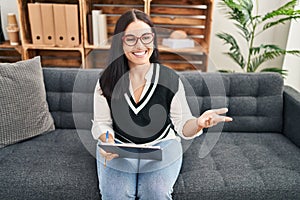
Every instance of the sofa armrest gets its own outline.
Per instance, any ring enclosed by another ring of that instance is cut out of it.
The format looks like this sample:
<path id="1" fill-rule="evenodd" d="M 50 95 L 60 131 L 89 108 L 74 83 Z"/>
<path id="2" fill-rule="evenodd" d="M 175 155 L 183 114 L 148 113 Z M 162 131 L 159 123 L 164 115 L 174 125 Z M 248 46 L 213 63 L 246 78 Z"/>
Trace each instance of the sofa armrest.
<path id="1" fill-rule="evenodd" d="M 284 104 L 283 117 L 283 134 L 286 136 L 294 143 L 299 147 L 300 147 L 300 93 L 291 87 L 287 86 L 284 86 L 283 97 Z"/>

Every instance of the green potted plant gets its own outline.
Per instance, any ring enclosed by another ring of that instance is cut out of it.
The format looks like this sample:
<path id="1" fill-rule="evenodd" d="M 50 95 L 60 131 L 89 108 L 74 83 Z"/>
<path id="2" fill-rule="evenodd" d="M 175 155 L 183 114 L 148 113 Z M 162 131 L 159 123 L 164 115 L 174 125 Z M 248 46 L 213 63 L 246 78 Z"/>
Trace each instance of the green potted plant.
<path id="1" fill-rule="evenodd" d="M 268 61 L 287 54 L 292 54 L 300 57 L 300 50 L 285 50 L 274 44 L 262 44 L 258 46 L 254 46 L 254 41 L 258 35 L 274 26 L 296 19 L 300 18 L 300 11 L 295 11 L 294 8 L 297 3 L 297 0 L 292 0 L 281 7 L 277 9 L 262 15 L 255 14 L 254 11 L 253 0 L 221 0 L 220 6 L 226 10 L 227 17 L 231 20 L 233 20 L 235 25 L 243 39 L 247 44 L 248 49 L 243 54 L 236 38 L 231 34 L 223 32 L 221 33 L 217 33 L 216 36 L 221 39 L 230 46 L 229 51 L 225 53 L 246 72 L 255 72 L 260 71 L 277 72 L 285 76 L 288 71 L 275 67 L 269 68 L 265 68 L 261 70 L 258 69 L 262 64 Z M 256 5 L 258 5 L 258 0 L 256 0 Z M 224 72 L 225 70 L 219 70 Z"/>

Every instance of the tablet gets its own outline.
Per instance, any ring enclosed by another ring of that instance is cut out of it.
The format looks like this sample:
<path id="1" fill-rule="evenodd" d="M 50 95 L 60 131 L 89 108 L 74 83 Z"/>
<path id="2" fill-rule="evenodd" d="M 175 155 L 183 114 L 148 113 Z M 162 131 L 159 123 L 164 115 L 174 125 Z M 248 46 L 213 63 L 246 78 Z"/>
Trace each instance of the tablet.
<path id="1" fill-rule="evenodd" d="M 128 144 L 124 143 L 120 144 L 112 143 L 98 143 L 99 147 L 103 149 L 104 151 L 116 154 L 120 155 L 119 156 L 119 158 L 132 158 L 141 159 L 156 160 L 161 161 L 162 159 L 162 149 L 158 146 L 146 146 L 134 144 Z"/>

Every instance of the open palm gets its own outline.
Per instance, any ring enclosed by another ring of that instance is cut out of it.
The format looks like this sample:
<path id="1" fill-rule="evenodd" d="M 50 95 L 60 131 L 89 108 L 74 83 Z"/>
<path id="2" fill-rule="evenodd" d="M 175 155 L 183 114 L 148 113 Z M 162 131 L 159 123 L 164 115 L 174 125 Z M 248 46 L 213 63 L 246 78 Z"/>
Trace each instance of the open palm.
<path id="1" fill-rule="evenodd" d="M 198 126 L 205 128 L 208 128 L 218 124 L 218 123 L 223 122 L 231 122 L 233 119 L 230 117 L 225 116 L 221 115 L 224 114 L 228 112 L 228 109 L 226 108 L 221 108 L 219 109 L 214 109 L 205 111 L 197 120 Z"/>

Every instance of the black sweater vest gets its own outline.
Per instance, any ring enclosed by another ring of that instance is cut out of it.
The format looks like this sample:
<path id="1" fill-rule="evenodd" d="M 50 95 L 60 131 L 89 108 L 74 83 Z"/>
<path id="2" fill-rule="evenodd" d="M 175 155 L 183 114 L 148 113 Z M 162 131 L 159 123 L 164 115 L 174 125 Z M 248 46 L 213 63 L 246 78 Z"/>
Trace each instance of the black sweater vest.
<path id="1" fill-rule="evenodd" d="M 120 142 L 141 144 L 155 141 L 163 138 L 167 136 L 169 129 L 173 127 L 170 117 L 170 108 L 173 97 L 178 90 L 179 80 L 179 76 L 172 70 L 164 66 L 157 64 L 153 64 L 153 73 L 150 86 L 141 100 L 136 104 L 133 98 L 130 94 L 129 90 L 118 98 L 112 98 L 110 105 L 113 123 L 113 128 L 115 132 L 115 138 L 121 141 Z"/>

